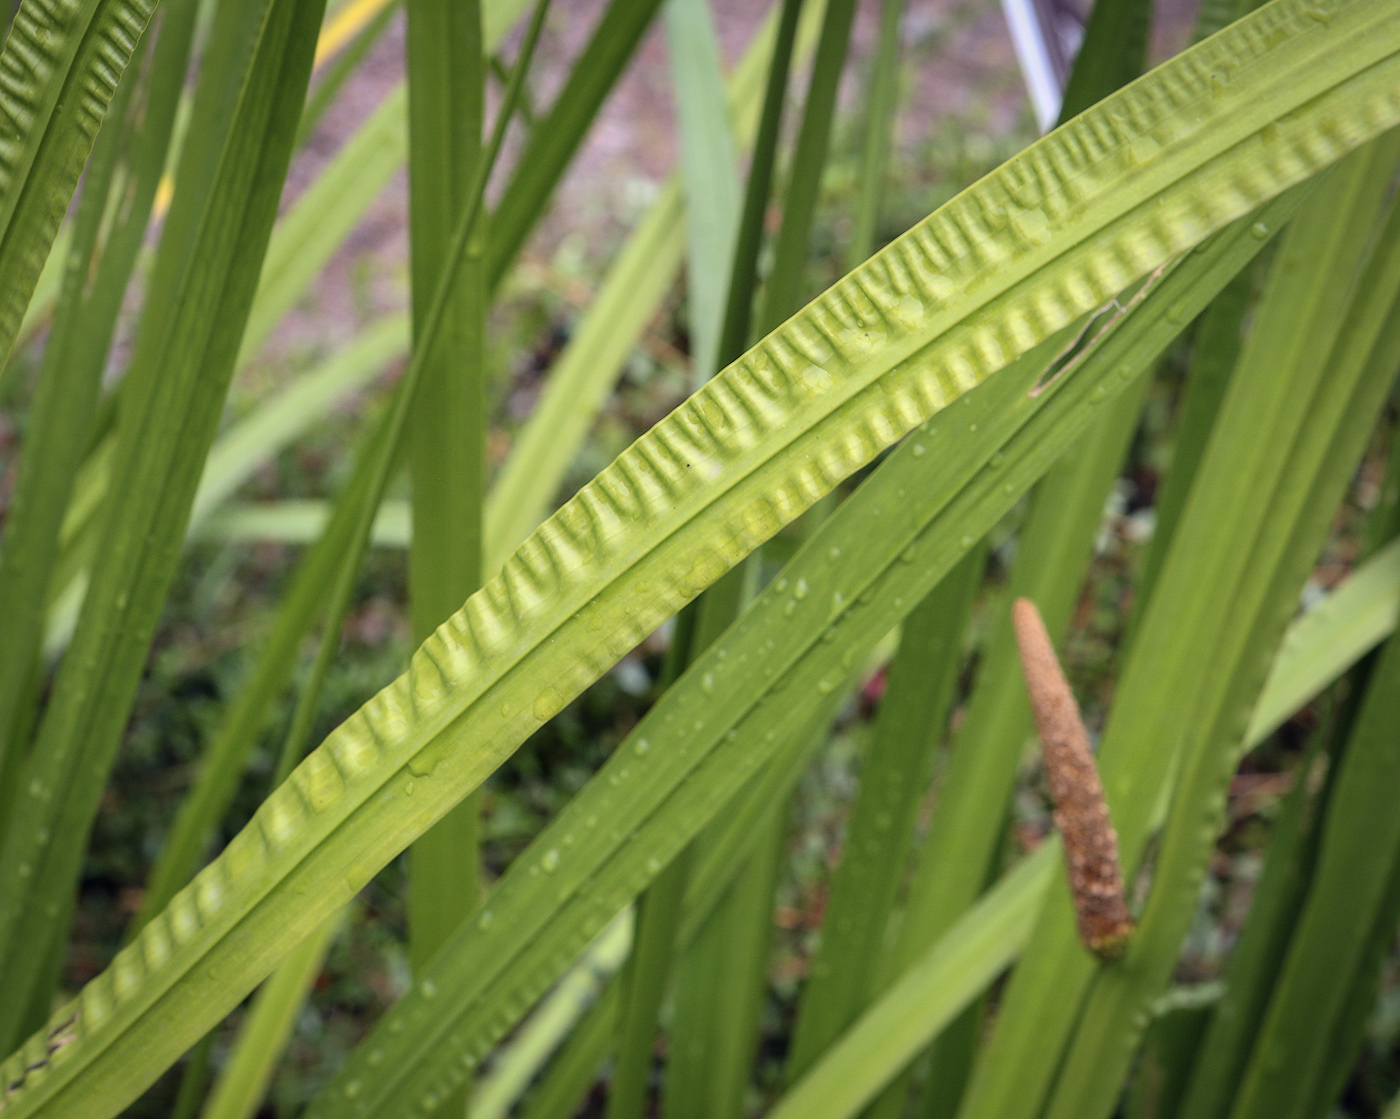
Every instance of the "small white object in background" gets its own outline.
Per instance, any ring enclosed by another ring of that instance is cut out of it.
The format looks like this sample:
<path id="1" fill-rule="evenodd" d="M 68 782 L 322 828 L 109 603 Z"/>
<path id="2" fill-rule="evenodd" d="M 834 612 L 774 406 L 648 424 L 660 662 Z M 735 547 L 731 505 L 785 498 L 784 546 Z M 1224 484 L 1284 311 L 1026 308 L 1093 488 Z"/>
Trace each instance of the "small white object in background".
<path id="1" fill-rule="evenodd" d="M 1083 37 L 1083 26 L 1076 14 L 1056 0 L 1001 0 L 1002 9 L 1007 20 L 1018 61 L 1041 132 L 1049 132 L 1059 118 L 1069 65 Z"/>

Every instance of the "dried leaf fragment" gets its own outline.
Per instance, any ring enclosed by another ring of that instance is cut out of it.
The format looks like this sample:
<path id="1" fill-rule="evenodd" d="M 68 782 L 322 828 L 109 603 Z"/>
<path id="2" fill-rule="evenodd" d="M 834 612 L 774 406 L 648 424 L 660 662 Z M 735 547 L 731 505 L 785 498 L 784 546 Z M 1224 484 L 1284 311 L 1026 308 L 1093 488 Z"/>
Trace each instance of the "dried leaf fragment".
<path id="1" fill-rule="evenodd" d="M 1080 940 L 1099 959 L 1111 960 L 1122 956 L 1134 925 L 1127 909 L 1116 832 L 1113 828 L 1087 734 L 1077 706 L 1037 607 L 1029 599 L 1018 598 L 1013 605 L 1013 622 L 1029 696 L 1042 745 L 1043 759 L 1054 804 L 1054 819 L 1061 836 Z"/>

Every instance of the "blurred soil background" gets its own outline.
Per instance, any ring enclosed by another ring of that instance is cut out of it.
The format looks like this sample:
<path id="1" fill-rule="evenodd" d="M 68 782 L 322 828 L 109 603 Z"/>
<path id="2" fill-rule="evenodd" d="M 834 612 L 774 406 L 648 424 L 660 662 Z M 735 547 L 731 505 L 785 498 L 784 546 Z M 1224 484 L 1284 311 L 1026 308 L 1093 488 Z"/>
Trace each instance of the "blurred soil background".
<path id="1" fill-rule="evenodd" d="M 192 545 L 163 622 L 113 783 L 104 800 L 85 874 L 65 986 L 74 991 L 109 963 L 202 748 L 251 663 L 246 655 L 264 632 L 298 551 L 286 545 Z M 614 254 L 677 161 L 667 47 L 658 20 L 596 122 L 494 309 L 489 359 L 494 395 L 489 454 L 498 465 L 554 359 Z M 890 239 L 1035 138 L 1035 127 L 998 0 L 908 0 L 903 20 L 901 104 L 879 233 Z M 546 726 L 491 779 L 484 794 L 487 876 L 498 873 L 585 781 L 647 708 L 667 638 L 664 628 Z M 401 859 L 363 892 L 346 932 L 338 938 L 261 1115 L 285 1117 L 297 1111 L 408 982 Z M 245 413 L 272 389 L 331 354 L 363 327 L 407 306 L 406 175 L 398 174 L 298 307 L 231 390 L 229 418 Z M 792 1002 L 809 958 L 883 676 L 877 671 L 851 703 L 793 802 L 792 857 L 780 888 L 765 1037 L 769 1074 L 777 1068 Z M 1103 725 L 1129 582 L 1151 530 L 1151 496 L 1168 459 L 1183 364 L 1179 352 L 1163 362 L 1121 482 L 1106 512 L 1097 554 L 1064 656 L 1093 727 Z M 1296 775 L 1302 740 L 1327 712 L 1317 705 L 1249 759 L 1233 790 L 1230 821 L 1180 971 L 1184 983 L 1214 978 L 1239 928 L 1273 815 Z M 320 711 L 317 740 L 401 671 L 410 651 L 403 551 L 378 547 L 371 552 Z M 687 384 L 683 293 L 677 289 L 633 357 L 560 498 L 584 482 L 683 398 Z M 808 290 L 814 295 L 843 272 L 856 186 L 864 82 L 877 31 L 879 3 L 861 0 L 813 247 Z M 349 446 L 399 370 L 395 368 L 263 468 L 238 496 L 251 501 L 332 495 L 343 478 Z M 403 75 L 403 18 L 399 14 L 333 103 L 293 165 L 284 206 L 305 188 Z M 548 106 L 603 8 L 602 0 L 554 0 L 535 65 L 531 98 Z M 1393 1053 L 1400 1028 L 1400 992 L 1391 974 L 1361 1072 L 1347 1091 L 1355 1114 L 1369 1114 L 1400 1082 Z M 1383 459 L 1378 450 L 1367 459 L 1314 582 L 1320 588 L 1341 579 L 1355 554 L 1355 523 L 1376 498 Z M 963 694 L 976 671 L 976 643 L 986 619 L 1006 605 L 997 592 L 1013 556 L 1019 509 L 996 531 L 987 587 L 969 641 Z M 264 795 L 293 704 L 290 694 L 248 772 L 226 835 L 241 826 Z M 9 488 L 31 378 L 8 378 L 0 398 L 0 496 Z M 715 0 L 713 7 L 726 60 L 736 61 L 765 12 L 756 0 Z M 1152 56 L 1159 61 L 1187 44 L 1195 0 L 1161 0 Z M 1050 828 L 1036 772 L 1030 768 L 1018 804 L 1015 844 L 1028 849 Z M 167 1116 L 177 1080 L 169 1075 L 129 1114 Z M 221 1060 L 234 1031 L 226 1023 L 214 1059 Z"/>

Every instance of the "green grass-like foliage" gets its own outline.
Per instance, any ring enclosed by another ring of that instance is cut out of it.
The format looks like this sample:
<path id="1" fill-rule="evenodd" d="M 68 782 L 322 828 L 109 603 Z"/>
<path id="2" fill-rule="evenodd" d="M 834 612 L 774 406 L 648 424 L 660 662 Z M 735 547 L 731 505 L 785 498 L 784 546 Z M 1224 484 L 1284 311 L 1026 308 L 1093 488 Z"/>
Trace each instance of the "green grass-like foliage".
<path id="1" fill-rule="evenodd" d="M 548 8 L 537 5 L 495 128 L 483 119 L 490 51 L 517 5 L 409 0 L 408 133 L 399 89 L 273 234 L 286 169 L 304 129 L 319 0 L 217 0 L 213 7 L 129 369 L 103 402 L 98 384 L 176 116 L 195 6 L 167 7 L 149 68 L 128 67 L 152 8 L 132 0 L 24 0 L 0 64 L 0 354 L 11 348 L 110 100 L 72 236 L 72 267 L 49 342 L 84 354 L 71 413 L 49 400 L 26 448 L 49 504 L 0 571 L 28 613 L 0 650 L 0 1041 L 32 1034 L 0 1067 L 0 1118 L 106 1119 L 126 1107 L 266 978 L 209 1113 L 241 1117 L 256 1108 L 341 911 L 388 862 L 415 842 L 413 984 L 308 1109 L 315 1119 L 457 1112 L 476 1070 L 620 912 L 644 894 L 633 962 L 588 1011 L 527 1109 L 541 1119 L 566 1115 L 610 1049 L 620 1058 L 615 1116 L 643 1113 L 660 1006 L 675 985 L 667 1112 L 737 1117 L 750 1085 L 789 795 L 853 679 L 894 627 L 905 626 L 832 909 L 775 1115 L 837 1118 L 902 1107 L 913 1062 L 936 1041 L 925 1113 L 977 1116 L 1108 1116 L 1121 1098 L 1148 1020 L 1180 954 L 1238 757 L 1395 627 L 1392 544 L 1312 616 L 1284 630 L 1400 361 L 1400 227 L 1390 197 L 1400 140 L 1400 21 L 1393 0 L 1275 0 L 1082 112 L 937 210 L 798 310 L 855 4 L 782 4 L 726 92 L 701 0 L 670 0 L 685 151 L 681 173 L 620 263 L 546 414 L 584 385 L 588 403 L 566 433 L 529 427 L 494 508 L 485 491 L 486 335 L 490 302 L 659 7 L 657 0 L 611 0 L 551 108 L 531 121 L 499 196 L 486 189 Z M 187 533 L 267 454 L 406 342 L 402 318 L 361 337 L 348 358 L 215 443 L 226 388 L 406 155 L 411 179 L 412 350 L 407 371 L 363 442 L 155 874 L 138 933 L 76 999 L 49 1013 L 81 859 Z M 1130 875 L 1159 836 L 1152 888 L 1123 964 L 1095 962 L 1076 941 L 1054 841 L 1000 877 L 1010 786 L 1028 730 L 1004 625 L 994 618 L 964 731 L 904 906 L 899 883 L 960 667 L 992 529 L 1040 479 L 1012 586 L 1043 599 L 1054 630 L 1066 628 L 1100 510 L 1147 390 L 1146 370 L 1213 300 L 1179 468 L 1105 735 L 1104 783 Z M 1250 1060 L 1234 1114 L 1330 1104 L 1354 1046 L 1340 1041 L 1276 1078 L 1317 1005 L 1346 1040 L 1356 1037 L 1400 903 L 1395 827 L 1365 773 L 1394 770 L 1394 713 L 1377 697 L 1395 677 L 1395 639 L 1371 675 L 1311 881 L 1298 869 L 1300 926 Z M 521 744 L 667 619 L 682 611 L 670 685 L 617 751 L 478 904 L 474 792 Z M 405 670 L 296 765 L 383 496 L 401 456 L 412 475 L 411 610 L 418 647 Z M 686 199 L 696 391 L 527 536 L 623 358 L 680 264 Z M 317 618 L 324 628 L 269 797 L 214 860 L 186 883 Z M 1068 111 L 1128 79 L 1137 64 L 1101 44 L 1144 41 L 1142 4 L 1101 0 Z M 857 230 L 873 238 L 897 82 L 875 75 Z M 843 504 L 804 519 L 795 556 L 760 590 L 759 548 L 872 462 L 875 469 Z M 42 707 L 41 604 L 70 592 L 78 620 Z M 1366 923 L 1350 931 L 1344 988 L 1322 977 L 1338 898 L 1364 888 Z M 815 60 L 791 160 L 779 162 L 783 88 L 814 42 Z M 97 221 L 118 157 L 135 163 L 139 207 L 112 227 Z M 1248 337 L 1244 271 L 1289 220 Z M 787 168 L 771 276 L 758 284 L 764 219 L 775 167 Z M 978 998 L 1020 956 L 992 1035 L 979 1043 Z M 106 309 L 74 343 L 80 278 L 90 272 Z M 527 1028 L 503 1066 L 522 1087 L 537 1054 Z M 149 96 L 158 128 L 141 146 L 129 99 Z M 879 59 L 897 57 L 898 4 L 888 6 Z M 116 228 L 123 251 L 104 272 L 97 233 Z M 1364 874 L 1346 871 L 1374 837 L 1385 857 Z M 756 134 L 748 192 L 735 176 Z"/>

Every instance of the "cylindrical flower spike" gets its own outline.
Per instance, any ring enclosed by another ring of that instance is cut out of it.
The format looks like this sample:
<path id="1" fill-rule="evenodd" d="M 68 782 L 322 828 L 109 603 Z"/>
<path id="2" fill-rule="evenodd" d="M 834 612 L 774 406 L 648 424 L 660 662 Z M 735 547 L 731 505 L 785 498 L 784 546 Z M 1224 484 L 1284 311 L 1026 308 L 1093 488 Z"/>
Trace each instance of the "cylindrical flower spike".
<path id="1" fill-rule="evenodd" d="M 1029 599 L 1018 598 L 1013 605 L 1013 621 L 1025 678 L 1042 746 L 1044 763 L 1054 804 L 1054 819 L 1062 838 L 1067 874 L 1082 942 L 1096 956 L 1107 961 L 1122 956 L 1134 925 L 1127 909 L 1116 834 L 1111 821 L 1086 730 L 1038 609 Z"/>

